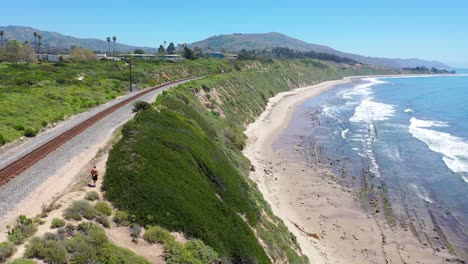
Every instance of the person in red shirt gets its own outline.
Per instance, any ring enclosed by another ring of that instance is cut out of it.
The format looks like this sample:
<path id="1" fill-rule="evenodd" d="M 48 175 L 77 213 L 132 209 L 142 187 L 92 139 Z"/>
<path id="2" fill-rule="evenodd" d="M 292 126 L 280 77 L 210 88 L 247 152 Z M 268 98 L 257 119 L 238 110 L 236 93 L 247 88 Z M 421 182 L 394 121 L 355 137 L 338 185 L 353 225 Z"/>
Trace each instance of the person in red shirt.
<path id="1" fill-rule="evenodd" d="M 98 169 L 97 171 L 96 166 L 93 166 L 92 170 L 91 168 L 91 174 L 93 182 L 94 180 L 94 186 L 92 187 L 96 187 L 96 182 L 98 179 Z"/>

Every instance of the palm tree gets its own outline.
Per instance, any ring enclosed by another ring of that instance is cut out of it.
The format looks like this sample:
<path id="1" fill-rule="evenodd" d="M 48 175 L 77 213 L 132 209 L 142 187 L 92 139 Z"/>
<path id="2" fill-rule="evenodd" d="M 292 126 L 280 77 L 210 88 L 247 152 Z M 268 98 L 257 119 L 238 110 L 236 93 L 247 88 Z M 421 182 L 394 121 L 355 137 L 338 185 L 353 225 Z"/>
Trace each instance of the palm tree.
<path id="1" fill-rule="evenodd" d="M 42 37 L 41 34 L 37 34 L 39 35 L 37 36 L 39 40 L 38 48 L 38 52 L 40 55 L 40 48 L 42 43 L 41 42 Z"/>
<path id="2" fill-rule="evenodd" d="M 4 31 L 2 31 L 4 30 L 0 31 L 1 45 L 2 47 L 3 45 L 3 41 Z"/>
<path id="3" fill-rule="evenodd" d="M 113 36 L 112 41 L 113 39 L 113 57 L 115 57 L 115 44 L 117 39 L 116 36 Z"/>
<path id="4" fill-rule="evenodd" d="M 108 52 L 110 55 L 110 46 L 111 38 L 109 37 L 107 37 L 108 47 Z"/>
<path id="5" fill-rule="evenodd" d="M 37 52 L 37 39 L 38 33 L 36 32 L 34 32 L 33 35 L 35 38 L 34 47 L 35 47 L 34 51 Z"/>

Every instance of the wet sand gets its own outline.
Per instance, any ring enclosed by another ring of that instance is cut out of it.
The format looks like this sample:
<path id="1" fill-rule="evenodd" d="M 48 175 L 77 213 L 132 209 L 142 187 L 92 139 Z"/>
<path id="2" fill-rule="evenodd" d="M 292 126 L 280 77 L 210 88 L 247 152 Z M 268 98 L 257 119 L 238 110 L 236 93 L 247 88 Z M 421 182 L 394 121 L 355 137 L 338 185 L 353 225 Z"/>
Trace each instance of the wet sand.
<path id="1" fill-rule="evenodd" d="M 337 85 L 353 82 L 351 77 L 342 80 L 326 82 L 284 93 L 279 94 L 271 99 L 264 113 L 253 123 L 248 126 L 246 133 L 248 140 L 244 153 L 251 161 L 255 168 L 251 176 L 266 199 L 270 203 L 275 214 L 279 216 L 297 238 L 303 251 L 309 258 L 311 263 L 442 263 L 454 257 L 443 252 L 435 252 L 432 248 L 421 245 L 411 232 L 398 227 L 390 227 L 386 218 L 364 210 L 354 191 L 337 183 L 337 176 L 330 169 L 311 158 L 307 163 L 299 150 L 307 131 L 308 122 L 292 122 L 298 118 L 296 109 L 305 101 Z"/>

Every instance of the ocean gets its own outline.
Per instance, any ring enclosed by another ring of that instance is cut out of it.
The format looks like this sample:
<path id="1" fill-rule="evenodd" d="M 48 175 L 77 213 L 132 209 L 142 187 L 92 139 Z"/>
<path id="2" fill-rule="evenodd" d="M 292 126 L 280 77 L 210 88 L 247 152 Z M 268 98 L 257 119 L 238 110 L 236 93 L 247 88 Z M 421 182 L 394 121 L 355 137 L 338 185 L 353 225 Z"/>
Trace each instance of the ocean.
<path id="1" fill-rule="evenodd" d="M 434 249 L 447 248 L 466 256 L 468 245 L 468 76 L 454 75 L 449 76 L 365 78 L 352 84 L 341 85 L 315 98 L 309 99 L 301 108 L 310 114 L 312 124 L 308 132 L 309 136 L 305 139 L 307 156 L 314 156 L 319 149 L 321 163 L 330 167 L 339 175 L 338 181 L 354 189 L 364 201 L 368 198 L 378 215 L 385 214 L 387 219 L 395 226 L 400 226 L 414 233 L 423 244 L 428 242 Z"/>

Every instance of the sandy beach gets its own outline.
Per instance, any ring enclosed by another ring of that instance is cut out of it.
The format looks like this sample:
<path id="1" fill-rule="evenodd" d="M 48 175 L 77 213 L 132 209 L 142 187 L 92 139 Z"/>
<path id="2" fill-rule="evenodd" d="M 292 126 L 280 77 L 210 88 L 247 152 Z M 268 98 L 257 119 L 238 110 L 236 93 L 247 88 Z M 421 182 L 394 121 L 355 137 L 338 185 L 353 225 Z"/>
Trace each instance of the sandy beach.
<path id="1" fill-rule="evenodd" d="M 438 252 L 419 243 L 410 231 L 398 227 L 390 227 L 384 218 L 375 217 L 364 211 L 352 190 L 337 184 L 333 172 L 318 165 L 305 162 L 297 148 L 306 132 L 306 123 L 302 128 L 290 129 L 295 111 L 304 101 L 321 93 L 339 84 L 353 83 L 353 78 L 346 78 L 342 80 L 330 81 L 280 94 L 270 99 L 267 108 L 256 121 L 248 126 L 245 134 L 249 137 L 244 153 L 251 161 L 256 170 L 250 175 L 274 211 L 285 223 L 298 240 L 304 253 L 309 257 L 311 263 L 442 263 L 451 258 L 449 254 Z"/>

